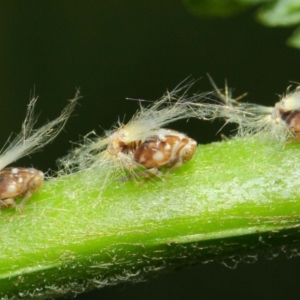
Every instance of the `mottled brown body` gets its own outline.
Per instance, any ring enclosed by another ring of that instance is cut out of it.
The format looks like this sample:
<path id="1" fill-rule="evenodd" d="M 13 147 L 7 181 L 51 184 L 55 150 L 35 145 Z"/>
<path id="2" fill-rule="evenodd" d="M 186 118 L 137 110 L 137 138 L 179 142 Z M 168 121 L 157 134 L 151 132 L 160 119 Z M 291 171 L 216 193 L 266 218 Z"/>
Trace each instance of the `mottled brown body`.
<path id="1" fill-rule="evenodd" d="M 128 163 L 124 164 L 125 168 L 132 169 L 142 166 L 149 170 L 134 174 L 137 176 L 147 177 L 148 176 L 158 176 L 162 174 L 158 170 L 165 168 L 169 168 L 168 172 L 172 170 L 177 169 L 192 158 L 197 147 L 197 142 L 184 134 L 170 129 L 159 129 L 157 130 L 152 130 L 150 135 L 144 140 L 134 141 L 127 143 L 120 139 L 113 139 L 111 144 L 109 145 L 108 150 L 111 154 L 119 152 L 127 155 L 132 159 L 132 163 L 129 167 Z M 116 132 L 120 138 L 123 135 L 119 132 Z M 125 134 L 123 134 L 124 138 Z"/>
<path id="2" fill-rule="evenodd" d="M 282 120 L 286 122 L 286 123 L 290 128 L 292 130 L 295 132 L 296 137 L 299 137 L 300 133 L 300 111 L 295 111 L 297 110 L 290 112 L 282 112 L 281 115 Z"/>
<path id="3" fill-rule="evenodd" d="M 142 165 L 147 168 L 157 168 L 159 169 L 164 168 L 175 169 L 179 167 L 183 164 L 189 161 L 193 156 L 196 149 L 197 145 L 196 141 L 190 138 L 186 135 L 173 130 L 163 129 L 160 134 L 152 136 L 148 138 L 142 143 L 137 147 L 134 153 L 134 159 L 138 164 Z"/>
<path id="4" fill-rule="evenodd" d="M 15 207 L 16 205 L 14 198 L 23 198 L 19 206 L 20 211 L 31 196 L 39 190 L 44 180 L 44 175 L 41 171 L 31 168 L 5 168 L 0 171 L 0 209 Z"/>

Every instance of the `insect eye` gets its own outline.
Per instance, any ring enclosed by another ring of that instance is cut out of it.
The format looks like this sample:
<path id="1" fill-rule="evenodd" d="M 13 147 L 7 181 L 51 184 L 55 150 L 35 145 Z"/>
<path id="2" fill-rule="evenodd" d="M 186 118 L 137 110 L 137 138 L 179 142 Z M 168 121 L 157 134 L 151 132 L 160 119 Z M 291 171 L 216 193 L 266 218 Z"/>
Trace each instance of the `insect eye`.
<path id="1" fill-rule="evenodd" d="M 36 186 L 36 182 L 34 181 L 32 181 L 30 185 L 32 187 L 30 188 L 35 188 Z"/>
<path id="2" fill-rule="evenodd" d="M 196 148 L 197 146 L 196 142 L 192 141 L 194 142 L 191 142 L 184 147 L 182 152 L 181 155 L 182 158 L 184 162 L 186 162 L 190 160 L 193 156 Z"/>
<path id="3" fill-rule="evenodd" d="M 189 159 L 191 155 L 193 152 L 192 153 L 191 149 L 185 149 L 182 154 L 182 158 L 185 159 Z"/>

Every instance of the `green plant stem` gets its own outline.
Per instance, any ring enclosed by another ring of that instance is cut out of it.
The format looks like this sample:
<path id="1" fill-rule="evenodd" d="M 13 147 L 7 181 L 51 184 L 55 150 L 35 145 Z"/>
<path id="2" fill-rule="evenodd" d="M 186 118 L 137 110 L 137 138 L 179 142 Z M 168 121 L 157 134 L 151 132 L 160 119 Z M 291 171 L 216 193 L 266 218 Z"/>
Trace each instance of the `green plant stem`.
<path id="1" fill-rule="evenodd" d="M 1 227 L 0 284 L 0 296 L 38 298 L 54 297 L 127 281 L 139 281 L 150 275 L 185 265 L 215 260 L 234 265 L 238 259 L 254 259 L 261 250 L 272 254 L 280 248 L 291 253 L 300 245 L 298 228 L 300 216 L 300 144 L 290 144 L 282 147 L 269 142 L 249 140 L 233 140 L 199 147 L 193 160 L 171 174 L 168 179 L 156 179 L 137 185 L 135 181 L 120 182 L 112 179 L 105 190 L 100 170 L 52 179 L 45 183 L 41 191 L 32 198 L 22 213 L 11 210 L 2 211 L 0 218 Z"/>

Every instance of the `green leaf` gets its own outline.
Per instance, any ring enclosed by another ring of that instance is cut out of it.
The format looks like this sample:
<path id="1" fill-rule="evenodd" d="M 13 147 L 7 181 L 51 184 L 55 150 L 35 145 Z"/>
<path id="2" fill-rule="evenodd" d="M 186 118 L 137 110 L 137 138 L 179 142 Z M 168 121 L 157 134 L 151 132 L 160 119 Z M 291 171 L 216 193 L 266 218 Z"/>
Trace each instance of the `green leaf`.
<path id="1" fill-rule="evenodd" d="M 296 25 L 300 23 L 300 2 L 297 0 L 280 0 L 275 3 L 268 5 L 261 9 L 258 15 L 259 20 L 263 23 L 268 26 L 287 26 Z"/>
<path id="2" fill-rule="evenodd" d="M 292 36 L 288 39 L 288 44 L 293 47 L 300 48 L 300 27 L 298 27 L 294 32 Z"/>
<path id="3" fill-rule="evenodd" d="M 169 178 L 150 180 L 139 186 L 134 181 L 122 182 L 112 180 L 104 190 L 103 170 L 91 171 L 50 180 L 46 182 L 41 191 L 32 198 L 22 213 L 11 210 L 2 211 L 0 218 L 1 233 L 0 280 L 0 297 L 16 298 L 20 295 L 26 298 L 50 298 L 127 281 L 137 282 L 147 277 L 181 266 L 205 261 L 220 260 L 235 264 L 237 255 L 250 260 L 262 251 L 270 253 L 279 249 L 292 250 L 299 245 L 300 198 L 299 161 L 300 144 L 290 144 L 285 147 L 252 139 L 221 142 L 199 147 L 193 160 L 171 174 Z"/>
<path id="4" fill-rule="evenodd" d="M 261 4 L 261 8 L 258 10 L 257 19 L 266 26 L 291 26 L 300 25 L 300 2 L 297 0 L 215 0 L 211 1 L 207 0 L 184 0 L 184 2 L 190 11 L 195 14 L 202 17 L 228 17 L 244 11 L 252 6 Z M 293 47 L 300 48 L 299 35 L 299 30 L 296 30 L 288 41 L 287 44 Z"/>

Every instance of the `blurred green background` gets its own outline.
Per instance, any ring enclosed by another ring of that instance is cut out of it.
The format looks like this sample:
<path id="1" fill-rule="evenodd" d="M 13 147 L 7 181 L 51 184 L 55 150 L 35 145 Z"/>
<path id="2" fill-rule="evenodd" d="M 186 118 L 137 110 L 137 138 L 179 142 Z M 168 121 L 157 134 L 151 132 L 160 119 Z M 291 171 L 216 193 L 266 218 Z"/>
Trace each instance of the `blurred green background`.
<path id="1" fill-rule="evenodd" d="M 36 112 L 41 112 L 38 125 L 57 117 L 69 98 L 74 96 L 76 88 L 80 87 L 83 98 L 65 129 L 54 142 L 42 151 L 18 162 L 16 166 L 33 166 L 44 171 L 55 166 L 55 159 L 66 154 L 71 145 L 70 141 L 77 142 L 82 135 L 94 130 L 101 135 L 104 129 L 109 129 L 118 119 L 128 121 L 138 107 L 138 102 L 127 101 L 126 97 L 156 100 L 168 89 L 172 89 L 186 77 L 201 78 L 193 91 L 206 91 L 212 89 L 206 76 L 207 71 L 213 77 L 219 87 L 223 87 L 226 77 L 236 96 L 248 91 L 247 101 L 273 105 L 278 99 L 278 95 L 284 93 L 290 81 L 300 82 L 300 51 L 286 46 L 285 41 L 290 34 L 290 29 L 274 29 L 266 28 L 255 22 L 252 11 L 227 19 L 201 19 L 189 13 L 180 1 L 123 1 L 105 0 L 65 1 L 0 1 L 0 92 L 1 98 L 0 141 L 3 146 L 11 132 L 18 133 L 24 118 L 30 92 L 35 86 L 36 94 L 40 96 Z M 138 285 L 123 285 L 104 289 L 81 295 L 77 299 L 210 299 L 253 299 L 258 297 L 268 299 L 296 299 L 300 291 L 298 282 L 300 261 L 298 257 L 289 261 L 282 253 L 279 258 L 269 261 L 260 256 L 256 264 L 240 264 L 233 270 L 216 263 L 202 265 L 168 274 Z M 185 132 L 203 144 L 219 140 L 218 130 L 222 123 L 217 121 L 212 124 L 191 120 L 172 125 L 172 128 Z M 230 135 L 229 128 L 225 133 Z"/>

